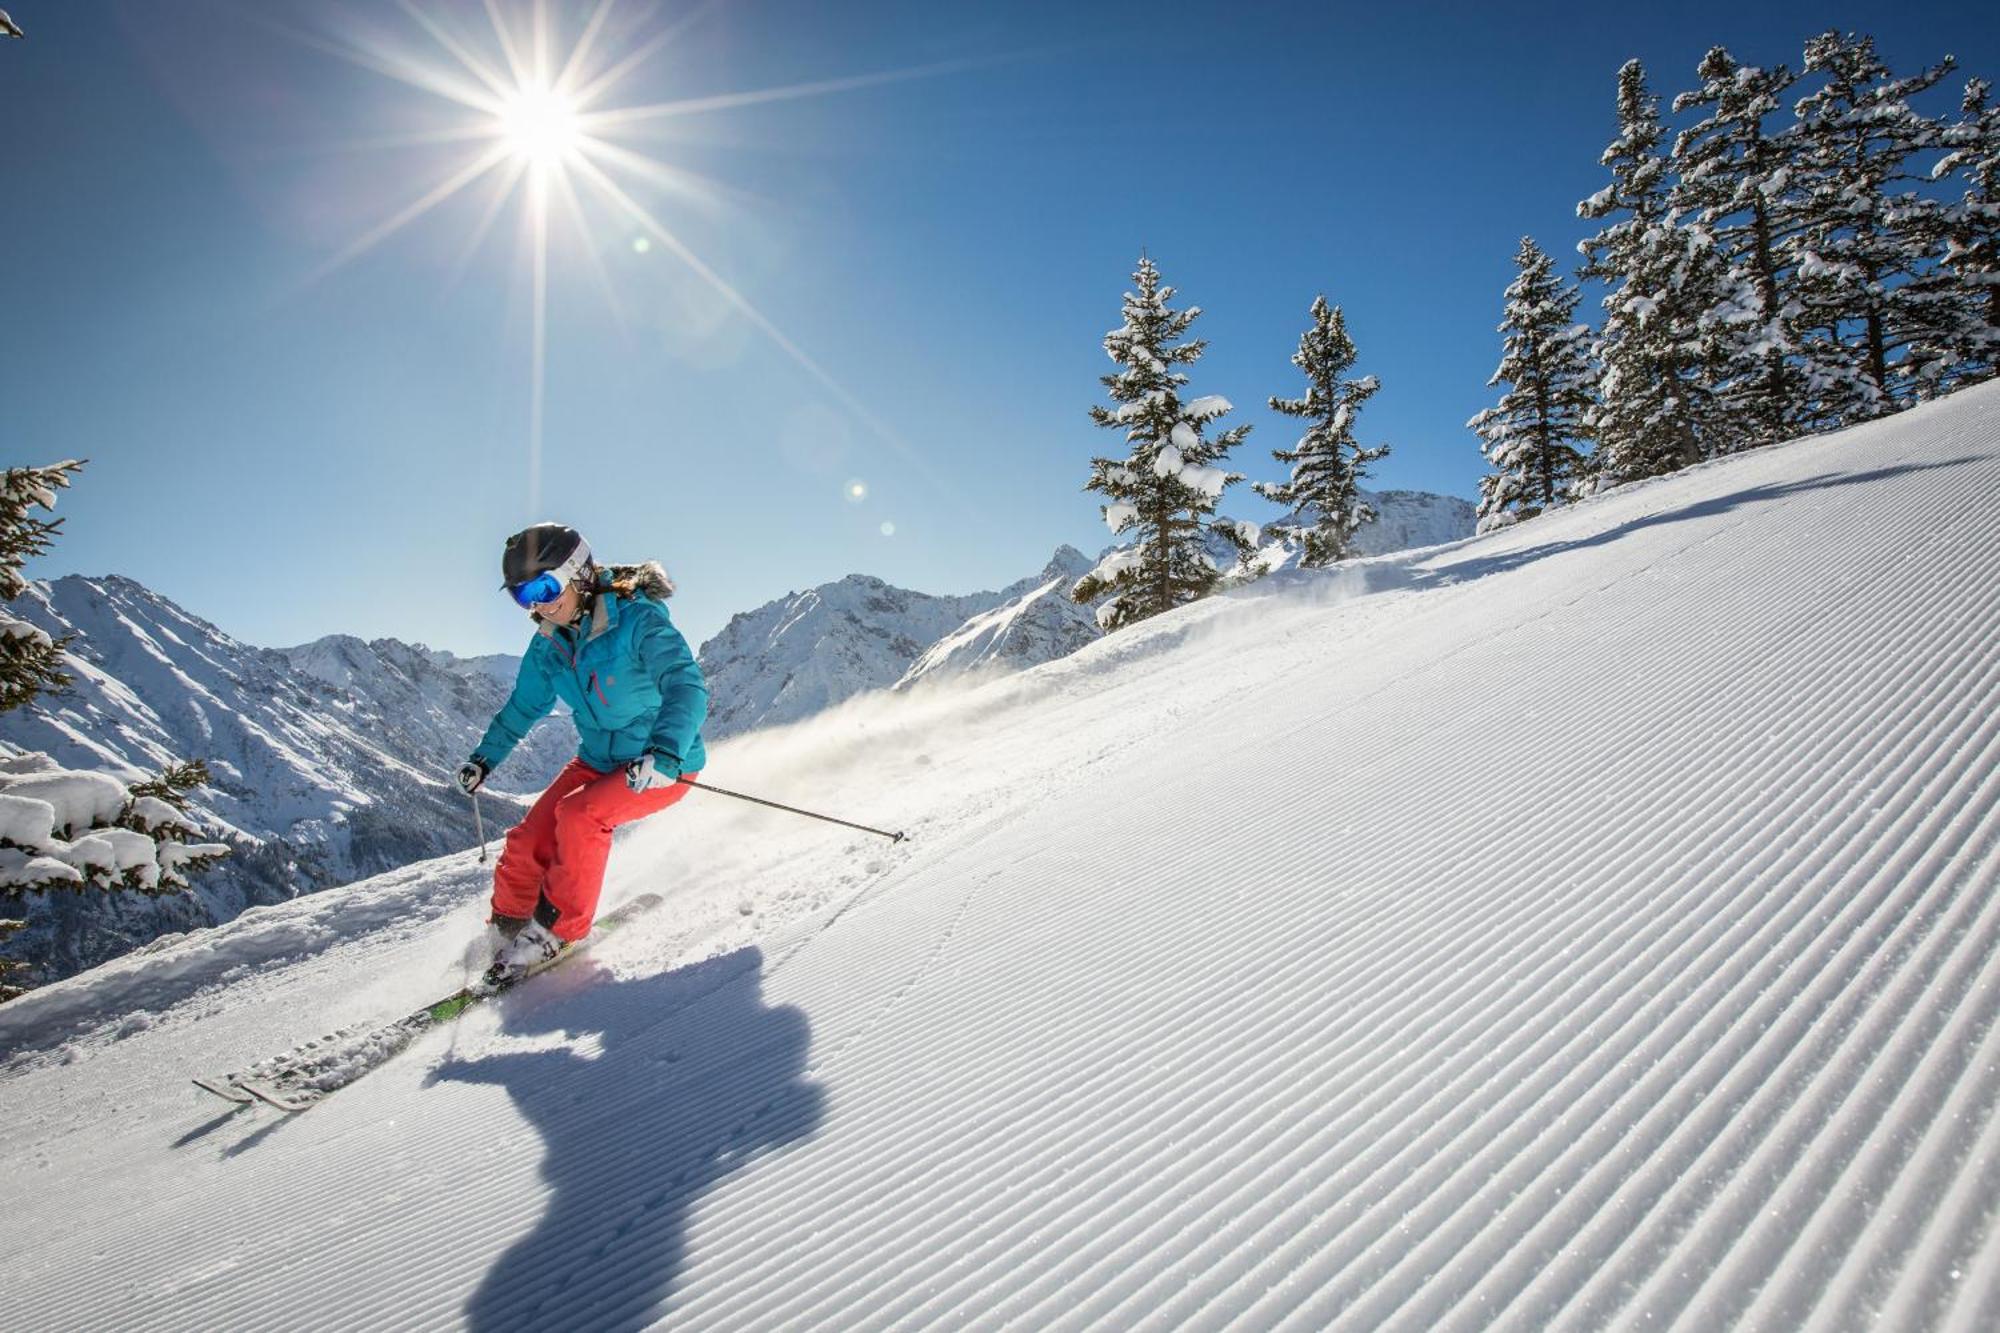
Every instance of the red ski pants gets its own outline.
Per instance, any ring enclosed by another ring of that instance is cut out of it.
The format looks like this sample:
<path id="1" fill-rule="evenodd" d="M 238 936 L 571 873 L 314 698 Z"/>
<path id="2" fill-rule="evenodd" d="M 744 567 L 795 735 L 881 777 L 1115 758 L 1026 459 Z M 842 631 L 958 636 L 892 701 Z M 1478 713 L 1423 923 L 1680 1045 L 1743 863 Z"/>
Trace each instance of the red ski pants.
<path id="1" fill-rule="evenodd" d="M 637 793 L 629 789 L 623 769 L 604 774 L 574 759 L 558 775 L 519 824 L 508 832 L 495 870 L 492 904 L 495 915 L 531 917 L 544 895 L 558 915 L 551 931 L 564 940 L 579 940 L 589 932 L 598 903 L 614 828 L 673 805 L 692 789 L 683 781 Z"/>

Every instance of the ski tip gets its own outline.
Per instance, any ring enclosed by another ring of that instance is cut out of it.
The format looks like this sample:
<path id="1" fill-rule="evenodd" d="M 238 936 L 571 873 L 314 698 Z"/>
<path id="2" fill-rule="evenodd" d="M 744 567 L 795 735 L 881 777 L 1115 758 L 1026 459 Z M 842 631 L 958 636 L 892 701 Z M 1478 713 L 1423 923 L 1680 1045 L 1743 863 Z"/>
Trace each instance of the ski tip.
<path id="1" fill-rule="evenodd" d="M 236 1084 L 226 1079 L 203 1076 L 196 1076 L 190 1080 L 198 1088 L 230 1102 L 240 1105 L 251 1104 L 256 1098 Z"/>
<path id="2" fill-rule="evenodd" d="M 319 1093 L 307 1091 L 290 1093 L 256 1082 L 247 1080 L 237 1085 L 258 1100 L 285 1112 L 298 1112 L 309 1108 L 321 1099 Z"/>

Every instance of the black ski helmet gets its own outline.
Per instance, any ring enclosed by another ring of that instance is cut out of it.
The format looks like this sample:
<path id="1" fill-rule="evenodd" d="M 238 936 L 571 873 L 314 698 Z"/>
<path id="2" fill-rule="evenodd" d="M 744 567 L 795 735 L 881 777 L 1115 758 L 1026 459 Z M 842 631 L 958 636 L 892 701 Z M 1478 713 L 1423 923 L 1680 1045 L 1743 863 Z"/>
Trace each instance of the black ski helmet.
<path id="1" fill-rule="evenodd" d="M 567 564 L 571 578 L 590 560 L 590 550 L 580 533 L 566 525 L 546 521 L 533 525 L 508 538 L 503 549 L 503 588 L 511 589 L 545 572 L 561 571 Z"/>

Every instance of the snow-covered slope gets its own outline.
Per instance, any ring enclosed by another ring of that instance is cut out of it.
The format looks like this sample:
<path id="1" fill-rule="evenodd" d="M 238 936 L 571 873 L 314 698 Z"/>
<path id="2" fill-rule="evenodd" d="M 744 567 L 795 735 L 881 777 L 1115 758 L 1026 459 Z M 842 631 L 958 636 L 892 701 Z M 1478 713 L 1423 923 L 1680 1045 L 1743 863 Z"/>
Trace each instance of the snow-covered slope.
<path id="1" fill-rule="evenodd" d="M 2000 384 L 1883 422 L 1625 489 L 1496 535 L 1320 575 L 1281 575 L 973 689 L 879 696 L 715 748 L 713 780 L 913 833 L 896 847 L 700 793 L 620 839 L 608 894 L 666 893 L 657 915 L 295 1118 L 203 1101 L 184 1077 L 236 1066 L 338 1024 L 397 1013 L 457 983 L 485 877 L 467 855 L 268 909 L 0 1007 L 0 1151 L 18 1183 L 0 1253 L 10 1321 L 24 1328 L 723 1328 L 1991 1328 L 2000 1325 L 2000 809 Z"/>
<path id="2" fill-rule="evenodd" d="M 472 843 L 472 827 L 463 798 L 444 778 L 470 748 L 512 685 L 509 659 L 463 659 L 394 641 L 332 637 L 292 649 L 261 649 L 242 643 L 131 579 L 70 577 L 32 586 L 11 608 L 51 634 L 68 635 L 74 690 L 0 717 L 0 740 L 49 753 L 61 764 L 138 776 L 174 759 L 203 759 L 215 781 L 196 795 L 196 815 L 219 830 L 258 842 L 202 876 L 195 896 L 140 899 L 97 892 L 37 899 L 9 951 L 63 975 L 159 935 L 227 919 L 247 905 L 281 901 L 301 891 L 364 876 Z M 571 729 L 557 721 L 538 729 L 497 778 L 503 791 L 535 791 L 575 749 Z M 492 803 L 500 819 L 523 807 L 496 793 Z"/>

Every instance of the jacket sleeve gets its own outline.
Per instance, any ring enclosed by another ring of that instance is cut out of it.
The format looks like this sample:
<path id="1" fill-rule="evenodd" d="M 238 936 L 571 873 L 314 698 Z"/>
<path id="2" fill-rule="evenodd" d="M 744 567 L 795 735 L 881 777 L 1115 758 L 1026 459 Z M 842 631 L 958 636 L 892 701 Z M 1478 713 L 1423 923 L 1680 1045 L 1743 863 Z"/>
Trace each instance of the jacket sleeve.
<path id="1" fill-rule="evenodd" d="M 555 700 L 554 687 L 532 643 L 521 663 L 514 688 L 508 700 L 496 714 L 474 753 L 474 757 L 485 761 L 489 771 L 499 766 L 534 725 L 552 710 Z"/>
<path id="2" fill-rule="evenodd" d="M 648 610 L 634 640 L 639 662 L 658 689 L 662 700 L 648 742 L 648 749 L 669 756 L 678 762 L 685 759 L 698 736 L 708 711 L 709 693 L 704 676 L 682 634 L 672 624 L 665 609 L 656 603 L 644 603 Z"/>

